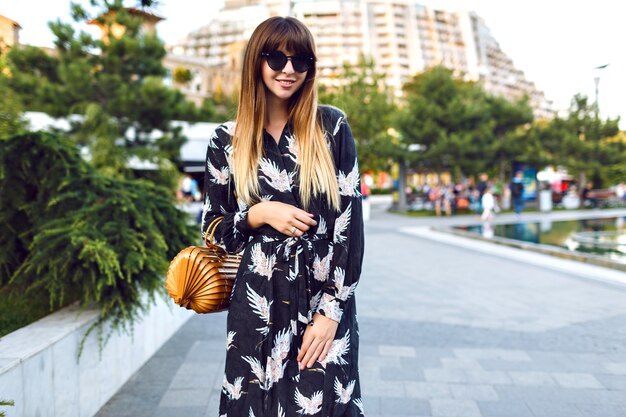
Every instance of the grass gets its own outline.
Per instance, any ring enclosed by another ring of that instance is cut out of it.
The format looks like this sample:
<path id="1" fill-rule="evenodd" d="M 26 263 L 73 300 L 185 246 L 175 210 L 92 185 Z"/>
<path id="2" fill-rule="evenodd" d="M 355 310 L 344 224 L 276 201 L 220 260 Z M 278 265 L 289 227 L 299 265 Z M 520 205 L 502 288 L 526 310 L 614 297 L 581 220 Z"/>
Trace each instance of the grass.
<path id="1" fill-rule="evenodd" d="M 4 337 L 3 336 L 42 318 L 54 311 L 50 306 L 49 296 L 48 292 L 44 289 L 39 288 L 31 291 L 27 291 L 23 288 L 11 286 L 0 287 L 0 337 Z M 78 298 L 76 297 L 66 297 L 63 306 L 55 306 L 55 310 L 70 304 Z"/>

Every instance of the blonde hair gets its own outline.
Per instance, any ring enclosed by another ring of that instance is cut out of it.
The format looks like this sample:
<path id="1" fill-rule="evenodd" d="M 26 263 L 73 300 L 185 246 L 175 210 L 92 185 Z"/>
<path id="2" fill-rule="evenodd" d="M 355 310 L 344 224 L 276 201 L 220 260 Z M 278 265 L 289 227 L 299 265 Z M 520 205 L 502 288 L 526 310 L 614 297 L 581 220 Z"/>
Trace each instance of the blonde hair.
<path id="1" fill-rule="evenodd" d="M 315 49 L 313 37 L 309 30 L 299 20 L 289 17 L 272 17 L 263 22 L 255 29 L 245 50 L 239 103 L 233 140 L 232 166 L 236 192 L 239 198 L 249 205 L 259 201 L 259 182 L 257 173 L 260 159 L 263 155 L 263 133 L 266 111 L 266 90 L 261 73 L 263 62 L 261 53 L 273 51 L 283 47 L 295 54 L 307 54 L 315 56 Z M 330 208 L 339 209 L 339 193 L 333 159 L 322 129 L 321 117 L 318 113 L 316 70 L 314 65 L 308 70 L 305 81 L 299 90 L 289 100 L 289 120 L 293 122 L 295 136 L 298 147 L 298 165 L 300 181 L 300 199 L 305 209 L 310 205 L 312 197 L 325 194 Z"/>

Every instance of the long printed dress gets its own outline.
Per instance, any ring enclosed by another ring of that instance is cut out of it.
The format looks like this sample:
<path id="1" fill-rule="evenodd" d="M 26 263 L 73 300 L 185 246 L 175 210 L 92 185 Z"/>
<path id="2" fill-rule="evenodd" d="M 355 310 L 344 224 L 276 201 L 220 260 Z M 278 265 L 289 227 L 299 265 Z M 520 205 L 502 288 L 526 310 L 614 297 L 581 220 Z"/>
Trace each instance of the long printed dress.
<path id="1" fill-rule="evenodd" d="M 232 253 L 243 251 L 243 257 L 236 279 L 227 318 L 227 355 L 219 413 L 220 417 L 293 417 L 297 416 L 354 417 L 363 415 L 358 372 L 358 329 L 354 293 L 361 271 L 364 243 L 359 171 L 354 140 L 344 114 L 334 107 L 319 106 L 326 138 L 334 159 L 340 194 L 340 212 L 329 209 L 325 197 L 314 198 L 307 212 L 314 213 L 317 224 L 300 238 L 285 235 L 266 225 L 254 230 L 247 223 L 248 206 L 236 199 L 230 164 L 234 123 L 225 123 L 216 129 L 208 146 L 205 179 L 205 195 L 202 227 L 203 233 L 214 218 L 224 216 L 215 233 L 216 241 Z M 287 124 L 278 143 L 268 133 L 264 133 L 264 150 L 258 172 L 262 200 L 283 202 L 302 208 L 299 195 L 298 162 L 298 143 Z M 324 360 L 300 371 L 297 360 L 304 332 L 316 312 L 339 322 L 338 330 L 329 352 Z"/>

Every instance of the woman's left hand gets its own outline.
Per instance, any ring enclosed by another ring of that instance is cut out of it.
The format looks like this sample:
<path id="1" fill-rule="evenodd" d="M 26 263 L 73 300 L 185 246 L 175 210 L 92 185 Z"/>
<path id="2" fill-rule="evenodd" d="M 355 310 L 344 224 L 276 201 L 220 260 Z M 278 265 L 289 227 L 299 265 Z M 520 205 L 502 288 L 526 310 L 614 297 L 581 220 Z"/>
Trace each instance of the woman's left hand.
<path id="1" fill-rule="evenodd" d="M 313 325 L 308 325 L 303 336 L 301 348 L 297 358 L 301 371 L 306 367 L 310 368 L 317 360 L 321 361 L 324 360 L 331 346 L 335 336 L 339 323 L 321 314 L 317 313 L 313 316 Z"/>

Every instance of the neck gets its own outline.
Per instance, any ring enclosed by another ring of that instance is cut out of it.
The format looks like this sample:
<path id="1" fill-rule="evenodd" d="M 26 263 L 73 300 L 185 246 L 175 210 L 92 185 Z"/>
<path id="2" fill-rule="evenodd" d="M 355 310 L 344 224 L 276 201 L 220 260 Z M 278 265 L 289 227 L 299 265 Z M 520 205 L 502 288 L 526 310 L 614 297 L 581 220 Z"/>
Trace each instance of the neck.
<path id="1" fill-rule="evenodd" d="M 286 100 L 281 100 L 275 97 L 268 97 L 267 101 L 265 121 L 266 126 L 280 125 L 284 125 L 288 122 L 289 114 L 288 104 Z"/>

